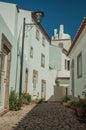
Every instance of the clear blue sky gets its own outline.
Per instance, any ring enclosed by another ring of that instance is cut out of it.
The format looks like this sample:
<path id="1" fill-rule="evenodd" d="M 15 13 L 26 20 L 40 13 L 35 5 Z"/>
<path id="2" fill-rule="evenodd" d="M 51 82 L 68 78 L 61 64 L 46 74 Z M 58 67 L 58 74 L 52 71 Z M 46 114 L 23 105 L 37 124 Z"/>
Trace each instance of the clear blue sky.
<path id="1" fill-rule="evenodd" d="M 83 19 L 86 15 L 86 0 L 0 0 L 2 2 L 6 2 L 13 3 L 17 4 L 19 8 L 25 9 L 33 11 L 39 11 L 39 10 L 44 12 L 45 15 L 43 19 L 42 24 L 45 29 L 49 35 L 50 36 L 54 35 L 53 34 L 54 27 L 55 29 L 56 27 L 59 31 L 59 25 L 62 24 L 64 25 L 64 29 L 65 31 L 63 32 L 70 34 L 72 39 L 73 39 Z"/>

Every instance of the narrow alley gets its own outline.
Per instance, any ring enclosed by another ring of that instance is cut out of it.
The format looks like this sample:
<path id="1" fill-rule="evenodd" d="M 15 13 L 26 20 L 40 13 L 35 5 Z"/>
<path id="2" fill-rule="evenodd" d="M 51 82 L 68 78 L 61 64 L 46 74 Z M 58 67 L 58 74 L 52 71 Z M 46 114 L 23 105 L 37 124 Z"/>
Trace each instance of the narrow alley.
<path id="1" fill-rule="evenodd" d="M 59 103 L 54 103 L 55 102 L 51 103 L 43 103 L 39 104 L 36 106 L 18 123 L 16 127 L 14 127 L 14 130 L 85 130 L 86 128 L 86 124 L 82 123 L 80 123 L 77 119 L 75 114 L 73 110 L 69 108 L 65 107 Z"/>

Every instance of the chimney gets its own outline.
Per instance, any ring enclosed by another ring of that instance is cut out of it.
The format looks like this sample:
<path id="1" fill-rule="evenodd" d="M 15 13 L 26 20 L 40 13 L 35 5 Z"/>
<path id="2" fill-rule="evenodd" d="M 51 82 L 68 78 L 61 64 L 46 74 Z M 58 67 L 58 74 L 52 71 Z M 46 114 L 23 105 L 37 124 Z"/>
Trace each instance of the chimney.
<path id="1" fill-rule="evenodd" d="M 58 33 L 57 29 L 54 29 L 54 39 L 58 39 Z"/>
<path id="2" fill-rule="evenodd" d="M 59 39 L 61 39 L 64 33 L 64 25 L 60 25 L 59 37 Z"/>

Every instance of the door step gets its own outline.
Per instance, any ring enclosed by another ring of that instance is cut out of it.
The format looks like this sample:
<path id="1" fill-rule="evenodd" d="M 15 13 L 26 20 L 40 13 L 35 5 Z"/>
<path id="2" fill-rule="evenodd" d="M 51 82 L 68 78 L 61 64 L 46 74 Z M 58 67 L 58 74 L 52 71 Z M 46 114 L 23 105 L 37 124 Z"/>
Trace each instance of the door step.
<path id="1" fill-rule="evenodd" d="M 0 110 L 0 116 L 2 116 L 10 110 L 7 109 L 4 109 Z"/>

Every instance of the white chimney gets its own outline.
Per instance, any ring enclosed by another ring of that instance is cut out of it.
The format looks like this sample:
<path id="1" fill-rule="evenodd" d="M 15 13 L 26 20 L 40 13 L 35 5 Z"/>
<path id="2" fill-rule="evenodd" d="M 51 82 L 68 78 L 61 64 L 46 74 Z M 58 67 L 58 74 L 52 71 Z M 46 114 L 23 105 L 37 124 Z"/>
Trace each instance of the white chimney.
<path id="1" fill-rule="evenodd" d="M 60 25 L 59 37 L 60 40 L 63 36 L 64 32 L 64 25 Z"/>
<path id="2" fill-rule="evenodd" d="M 57 29 L 54 29 L 54 39 L 58 39 L 58 33 Z"/>
<path id="3" fill-rule="evenodd" d="M 51 39 L 54 40 L 54 36 L 52 36 Z"/>
<path id="4" fill-rule="evenodd" d="M 64 33 L 64 25 L 60 25 L 60 33 Z"/>

